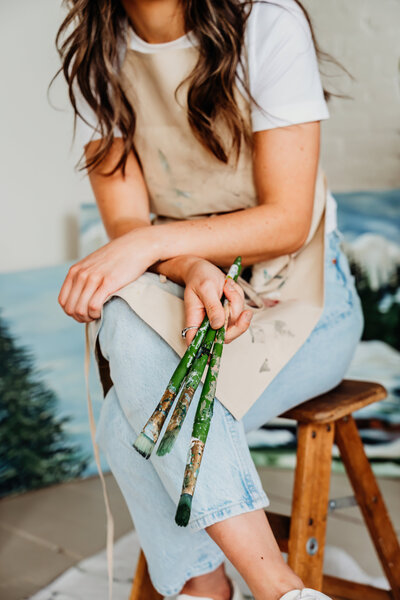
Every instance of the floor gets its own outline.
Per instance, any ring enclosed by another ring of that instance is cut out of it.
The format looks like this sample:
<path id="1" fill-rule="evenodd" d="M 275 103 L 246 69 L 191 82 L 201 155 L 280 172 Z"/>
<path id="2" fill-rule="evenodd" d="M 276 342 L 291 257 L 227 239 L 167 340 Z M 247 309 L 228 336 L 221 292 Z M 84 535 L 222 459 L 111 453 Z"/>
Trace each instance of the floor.
<path id="1" fill-rule="evenodd" d="M 48 584 L 71 566 L 103 549 L 105 545 L 105 510 L 100 481 L 98 477 L 67 483 L 0 500 L 0 600 L 21 600 L 29 597 Z M 369 575 L 376 577 L 383 575 L 357 506 L 333 512 L 328 521 L 327 544 L 346 550 Z M 271 501 L 271 510 L 290 514 L 292 473 L 286 470 L 259 468 L 264 487 Z M 115 522 L 115 541 L 131 531 L 132 525 L 124 500 L 112 474 L 107 474 L 106 478 Z M 400 480 L 380 478 L 379 483 L 398 535 L 400 533 Z M 336 474 L 332 476 L 331 499 L 351 495 L 351 490 L 345 476 Z"/>

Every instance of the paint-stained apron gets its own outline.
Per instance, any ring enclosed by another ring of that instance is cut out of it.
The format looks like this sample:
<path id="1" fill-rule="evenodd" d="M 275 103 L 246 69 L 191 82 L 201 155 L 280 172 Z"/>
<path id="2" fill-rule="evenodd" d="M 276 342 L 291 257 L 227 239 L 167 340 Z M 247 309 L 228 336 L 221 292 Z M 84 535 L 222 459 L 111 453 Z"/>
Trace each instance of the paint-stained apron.
<path id="1" fill-rule="evenodd" d="M 134 140 L 140 159 L 149 195 L 151 212 L 155 215 L 152 226 L 169 221 L 191 219 L 244 209 L 258 204 L 253 172 L 251 150 L 243 144 L 237 165 L 232 158 L 228 164 L 223 164 L 201 145 L 189 127 L 185 110 L 188 81 L 180 87 L 175 98 L 174 93 L 178 85 L 193 69 L 198 57 L 198 48 L 193 46 L 179 49 L 170 48 L 154 53 L 144 53 L 128 48 L 122 67 L 123 88 L 136 113 L 137 119 Z M 307 239 L 298 252 L 277 257 L 252 265 L 250 278 L 237 280 L 246 294 L 246 307 L 253 310 L 253 319 L 247 331 L 225 347 L 218 380 L 217 398 L 238 420 L 243 416 L 310 335 L 322 313 L 324 301 L 325 210 L 327 194 L 325 175 L 319 165 L 316 182 L 312 220 Z M 119 296 L 182 357 L 187 347 L 180 333 L 184 325 L 184 301 L 142 276 L 108 296 Z M 97 336 L 103 319 L 103 307 L 100 318 L 86 325 L 85 371 L 90 425 L 95 457 L 102 483 L 107 513 L 107 551 L 109 575 L 109 598 L 112 598 L 112 554 L 113 522 L 95 439 L 95 427 L 88 382 L 90 351 L 95 354 L 105 394 L 112 384 L 106 360 L 101 354 Z M 236 99 L 244 119 L 250 123 L 250 106 L 236 85 Z M 223 140 L 229 140 L 229 134 L 222 122 L 216 126 Z M 149 405 L 149 416 L 155 407 Z M 280 411 L 277 397 L 277 416 Z"/>

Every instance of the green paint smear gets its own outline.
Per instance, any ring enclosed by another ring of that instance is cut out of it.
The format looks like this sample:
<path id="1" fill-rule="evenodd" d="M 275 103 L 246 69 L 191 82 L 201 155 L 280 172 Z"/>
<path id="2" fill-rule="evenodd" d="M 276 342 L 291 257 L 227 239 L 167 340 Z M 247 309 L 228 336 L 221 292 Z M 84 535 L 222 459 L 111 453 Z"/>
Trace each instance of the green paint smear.
<path id="1" fill-rule="evenodd" d="M 161 163 L 166 173 L 167 172 L 169 175 L 171 172 L 170 166 L 166 157 L 164 153 L 159 149 L 158 150 L 158 155 Z"/>
<path id="2" fill-rule="evenodd" d="M 174 191 L 175 193 L 178 197 L 191 198 L 191 193 L 181 190 L 177 188 L 175 188 Z"/>

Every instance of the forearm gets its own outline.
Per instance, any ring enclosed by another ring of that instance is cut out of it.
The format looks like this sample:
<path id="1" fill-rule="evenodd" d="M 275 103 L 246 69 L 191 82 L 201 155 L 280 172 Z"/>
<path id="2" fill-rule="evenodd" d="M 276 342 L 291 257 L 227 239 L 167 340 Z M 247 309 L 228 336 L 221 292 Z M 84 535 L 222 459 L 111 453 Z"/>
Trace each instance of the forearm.
<path id="1" fill-rule="evenodd" d="M 242 258 L 242 262 L 244 266 L 296 251 L 305 241 L 308 232 L 304 227 L 299 227 L 295 214 L 287 213 L 280 207 L 273 205 L 262 205 L 243 210 L 199 219 L 185 220 L 154 226 L 150 234 L 154 242 L 155 262 L 167 260 L 173 257 L 189 255 L 200 257 L 210 261 L 219 266 L 229 266 L 239 254 Z"/>
<path id="2" fill-rule="evenodd" d="M 193 256 L 178 256 L 165 260 L 156 262 L 148 268 L 148 270 L 155 273 L 164 275 L 169 279 L 181 285 L 185 285 L 184 279 L 186 270 L 195 259 L 197 258 Z M 141 219 L 129 218 L 131 219 L 120 219 L 109 225 L 110 239 L 114 239 L 123 235 L 140 227 L 154 227 Z"/>
<path id="3" fill-rule="evenodd" d="M 140 227 L 150 227 L 149 223 L 140 218 L 134 218 L 130 217 L 128 218 L 121 218 L 114 221 L 108 224 L 107 228 L 108 236 L 111 240 L 121 236 Z"/>

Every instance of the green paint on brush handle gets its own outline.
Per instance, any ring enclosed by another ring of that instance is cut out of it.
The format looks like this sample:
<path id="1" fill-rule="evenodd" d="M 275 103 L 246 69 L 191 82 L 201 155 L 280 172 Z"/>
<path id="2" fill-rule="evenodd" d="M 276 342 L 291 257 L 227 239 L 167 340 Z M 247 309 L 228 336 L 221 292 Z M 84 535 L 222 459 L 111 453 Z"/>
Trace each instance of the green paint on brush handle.
<path id="1" fill-rule="evenodd" d="M 207 438 L 213 412 L 213 408 L 217 382 L 219 372 L 222 353 L 225 336 L 225 327 L 221 327 L 217 332 L 210 362 L 207 372 L 201 395 L 195 416 L 193 428 L 192 437 L 198 439 L 205 443 Z"/>
<path id="2" fill-rule="evenodd" d="M 238 278 L 240 274 L 242 266 L 242 263 L 241 256 L 238 256 L 234 261 L 228 271 L 226 278 L 228 278 L 228 277 L 237 281 Z"/>
<path id="3" fill-rule="evenodd" d="M 205 352 L 210 353 L 215 334 L 215 330 L 210 327 L 209 320 L 206 314 L 200 326 L 200 327 L 183 357 L 174 372 L 163 396 L 158 406 L 144 427 L 141 432 L 156 443 L 166 419 L 172 406 L 184 378 L 194 362 L 198 349 L 204 346 Z M 236 281 L 241 271 L 241 258 L 239 255 L 229 268 L 226 278 L 230 278 Z M 183 402 L 179 407 L 179 411 L 182 418 L 181 426 L 186 415 L 187 410 L 191 400 L 190 396 L 186 398 L 189 403 L 186 407 Z M 200 372 L 200 379 L 204 371 L 199 363 L 197 368 Z M 210 337 L 211 345 L 207 339 L 208 331 L 211 331 Z M 224 304 L 228 301 L 223 294 Z M 178 414 L 176 414 L 174 419 L 178 419 Z M 195 378 L 198 375 L 194 373 Z"/>
<path id="4" fill-rule="evenodd" d="M 170 381 L 167 388 L 172 388 L 177 392 L 186 374 L 193 363 L 197 353 L 209 329 L 209 320 L 207 316 L 205 316 L 197 332 L 171 377 Z"/>
<path id="5" fill-rule="evenodd" d="M 204 339 L 209 329 L 209 320 L 207 315 L 203 320 L 196 334 L 176 368 L 171 377 L 164 393 L 159 403 L 143 428 L 141 432 L 156 444 L 161 430 L 171 408 L 182 383 L 187 373 L 194 362 L 197 352 L 201 346 Z"/>
<path id="6" fill-rule="evenodd" d="M 189 523 L 191 505 L 190 500 L 194 493 L 199 471 L 210 426 L 213 413 L 214 401 L 225 335 L 225 327 L 223 326 L 217 331 L 210 361 L 194 421 L 191 441 L 184 476 L 180 501 L 178 507 L 175 518 L 175 522 L 180 526 L 185 526 Z"/>
<path id="7" fill-rule="evenodd" d="M 212 343 L 215 340 L 218 345 L 217 350 L 214 343 L 213 355 L 216 351 L 219 357 L 221 356 L 225 335 L 225 328 L 223 327 L 217 330 L 212 329 L 209 325 L 209 329 L 201 345 L 199 357 L 204 347 L 206 353 L 210 354 Z M 230 278 L 237 281 L 239 275 L 241 270 L 241 256 L 237 257 L 227 273 L 226 278 Z M 200 376 L 197 382 L 197 374 L 193 373 L 194 377 L 196 377 L 197 387 L 201 379 L 204 369 L 200 372 L 200 366 L 198 369 Z M 224 305 L 224 306 L 230 301 L 223 294 L 221 299 Z M 196 362 L 195 362 L 189 375 L 194 371 Z M 214 336 L 213 338 L 212 332 L 209 337 L 209 331 L 213 332 Z"/>
<path id="8" fill-rule="evenodd" d="M 181 392 L 167 428 L 163 437 L 157 450 L 157 455 L 162 456 L 169 452 L 172 448 L 175 440 L 182 426 L 192 399 L 199 384 L 202 376 L 206 367 L 211 349 L 217 332 L 213 328 L 209 327 L 197 356 L 186 378 Z"/>
<path id="9" fill-rule="evenodd" d="M 194 495 L 195 487 L 205 445 L 200 439 L 192 438 L 191 441 L 184 477 L 181 496 Z"/>
<path id="10" fill-rule="evenodd" d="M 175 522 L 180 526 L 187 526 L 190 516 L 192 500 L 204 451 L 206 441 L 212 418 L 216 388 L 225 337 L 225 324 L 217 331 L 209 365 L 196 413 L 193 427 L 191 440 L 185 470 L 181 494 L 175 517 Z M 228 272 L 227 277 L 230 277 L 236 281 L 241 271 L 241 258 L 239 255 L 235 260 Z M 225 297 L 224 303 L 224 307 L 228 305 L 228 301 Z"/>

